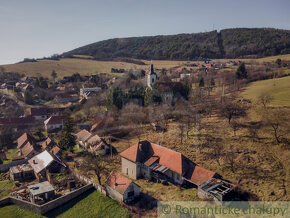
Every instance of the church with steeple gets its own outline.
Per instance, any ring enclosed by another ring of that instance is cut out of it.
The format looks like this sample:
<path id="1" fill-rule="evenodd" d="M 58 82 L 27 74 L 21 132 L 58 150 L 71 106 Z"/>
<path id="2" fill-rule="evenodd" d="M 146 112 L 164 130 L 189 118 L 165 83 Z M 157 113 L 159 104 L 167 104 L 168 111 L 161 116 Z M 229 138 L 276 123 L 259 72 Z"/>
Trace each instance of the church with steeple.
<path id="1" fill-rule="evenodd" d="M 152 88 L 152 87 L 155 83 L 157 80 L 157 75 L 154 71 L 153 64 L 151 64 L 150 69 L 150 71 L 148 72 L 146 80 L 147 80 L 147 87 Z"/>

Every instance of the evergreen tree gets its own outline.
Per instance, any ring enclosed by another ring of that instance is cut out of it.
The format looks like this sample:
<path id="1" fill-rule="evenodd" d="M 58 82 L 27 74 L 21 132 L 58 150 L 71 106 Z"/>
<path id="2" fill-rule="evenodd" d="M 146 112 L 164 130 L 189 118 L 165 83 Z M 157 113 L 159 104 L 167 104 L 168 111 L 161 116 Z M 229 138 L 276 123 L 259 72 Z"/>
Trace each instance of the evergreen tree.
<path id="1" fill-rule="evenodd" d="M 72 135 L 74 127 L 73 128 L 73 123 L 71 118 L 69 117 L 68 116 L 65 120 L 63 130 L 61 132 L 62 137 L 61 138 L 58 145 L 59 145 L 60 148 L 64 150 L 68 150 L 73 151 L 73 147 L 74 147 L 76 143 L 75 144 L 75 139 L 73 135 Z"/>
<path id="2" fill-rule="evenodd" d="M 241 64 L 240 64 L 236 72 L 236 78 L 239 79 L 246 79 L 247 77 L 247 72 L 245 66 L 245 64 L 243 63 Z"/>
<path id="3" fill-rule="evenodd" d="M 199 87 L 204 87 L 204 78 L 202 76 L 199 80 Z"/>

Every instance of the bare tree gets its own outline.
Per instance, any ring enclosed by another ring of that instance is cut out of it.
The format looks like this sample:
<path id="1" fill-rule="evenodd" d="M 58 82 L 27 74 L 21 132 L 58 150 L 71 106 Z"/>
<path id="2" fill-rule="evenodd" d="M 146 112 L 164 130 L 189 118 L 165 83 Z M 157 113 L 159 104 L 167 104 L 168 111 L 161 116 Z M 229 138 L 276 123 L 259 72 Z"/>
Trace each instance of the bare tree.
<path id="1" fill-rule="evenodd" d="M 220 109 L 220 115 L 228 119 L 228 122 L 230 125 L 232 118 L 245 116 L 246 114 L 246 110 L 245 106 L 241 105 L 241 103 L 236 102 L 232 102 L 228 100 L 221 104 Z"/>
<path id="2" fill-rule="evenodd" d="M 231 171 L 234 173 L 236 169 L 235 164 L 236 166 L 235 161 L 237 156 L 235 152 L 231 146 L 230 151 L 226 152 L 225 151 L 224 159 L 225 157 L 225 161 L 228 165 L 229 164 Z"/>
<path id="3" fill-rule="evenodd" d="M 180 139 L 180 143 L 183 144 L 183 141 L 185 129 L 185 124 L 181 122 L 181 123 L 178 124 L 179 134 Z"/>
<path id="4" fill-rule="evenodd" d="M 100 156 L 96 156 L 89 154 L 87 155 L 86 155 L 81 163 L 81 167 L 87 171 L 94 171 L 96 176 L 97 176 L 98 182 L 101 186 L 102 184 L 102 180 L 101 182 L 102 176 L 102 174 L 105 173 L 105 169 L 104 164 L 103 164 Z"/>
<path id="5" fill-rule="evenodd" d="M 258 101 L 258 102 L 262 104 L 265 109 L 269 103 L 270 104 L 273 100 L 273 96 L 271 95 L 267 92 L 263 92 L 260 96 L 259 94 Z"/>
<path id="6" fill-rule="evenodd" d="M 281 141 L 282 137 L 286 135 L 289 130 L 289 111 L 288 113 L 285 109 L 281 109 L 277 108 L 279 109 L 269 109 L 264 111 L 264 117 L 263 115 L 264 121 L 264 123 L 268 126 L 272 128 L 273 135 L 275 140 L 278 144 L 282 142 Z"/>

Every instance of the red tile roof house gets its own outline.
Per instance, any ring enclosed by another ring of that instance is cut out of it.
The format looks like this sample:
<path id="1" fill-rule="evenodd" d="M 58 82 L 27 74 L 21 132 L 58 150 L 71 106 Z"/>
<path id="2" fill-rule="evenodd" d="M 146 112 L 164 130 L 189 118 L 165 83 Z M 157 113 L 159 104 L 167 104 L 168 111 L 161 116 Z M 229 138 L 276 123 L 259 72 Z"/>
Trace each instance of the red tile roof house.
<path id="1" fill-rule="evenodd" d="M 136 144 L 131 147 L 120 153 L 122 164 L 122 172 L 131 178 L 135 179 L 144 178 L 149 180 L 164 181 L 168 181 L 178 185 L 182 185 L 199 186 L 214 177 L 219 178 L 220 176 L 214 172 L 201 167 L 196 164 L 184 156 L 180 153 L 156 144 L 151 143 L 148 141 L 142 141 Z"/>
<path id="2" fill-rule="evenodd" d="M 31 108 L 30 111 L 31 116 L 32 116 L 37 120 L 45 120 L 49 118 L 51 116 L 59 116 L 60 112 L 60 109 L 58 108 Z"/>
<path id="3" fill-rule="evenodd" d="M 50 117 L 46 120 L 44 121 L 45 129 L 47 132 L 51 132 L 61 130 L 63 128 L 64 122 L 65 117 L 63 116 L 52 116 Z"/>
<path id="4" fill-rule="evenodd" d="M 106 181 L 106 187 L 107 193 L 111 198 L 116 200 L 120 202 L 123 202 L 128 204 L 134 201 L 140 194 L 140 187 L 129 179 L 117 172 L 112 172 L 109 176 Z"/>
<path id="5" fill-rule="evenodd" d="M 53 148 L 56 144 L 49 136 L 45 141 L 43 141 L 41 145 L 43 151 L 44 150 L 49 150 Z"/>
<path id="6" fill-rule="evenodd" d="M 109 145 L 106 144 L 103 139 L 100 138 L 97 134 L 93 134 L 84 129 L 85 130 L 82 130 L 77 133 L 76 134 L 77 139 L 76 139 L 78 146 L 90 151 L 92 153 L 99 154 L 103 155 L 108 153 L 110 149 Z"/>
<path id="7" fill-rule="evenodd" d="M 37 154 L 36 146 L 36 142 L 33 136 L 28 133 L 24 133 L 24 134 L 20 136 L 17 140 L 17 148 L 19 149 L 20 155 L 21 156 L 25 158 L 30 158 L 36 154 Z"/>

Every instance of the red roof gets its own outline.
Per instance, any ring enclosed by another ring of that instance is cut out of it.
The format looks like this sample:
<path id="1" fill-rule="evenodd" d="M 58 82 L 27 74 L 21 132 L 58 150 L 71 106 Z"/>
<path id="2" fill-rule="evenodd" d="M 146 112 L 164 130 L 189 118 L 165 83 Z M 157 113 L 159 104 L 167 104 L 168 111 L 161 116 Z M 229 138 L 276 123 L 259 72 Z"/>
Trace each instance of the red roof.
<path id="1" fill-rule="evenodd" d="M 112 188 L 119 192 L 119 193 L 124 194 L 124 193 L 132 182 L 131 180 L 125 177 L 119 173 L 117 172 L 112 172 L 107 179 L 106 184 L 107 185 Z"/>
<path id="2" fill-rule="evenodd" d="M 211 171 L 196 165 L 191 176 L 187 179 L 193 182 L 194 184 L 199 185 L 200 185 L 212 178 L 215 174 L 215 172 Z"/>
<path id="3" fill-rule="evenodd" d="M 57 146 L 55 145 L 50 151 L 52 154 L 56 155 L 62 150 Z"/>
<path id="4" fill-rule="evenodd" d="M 20 136 L 17 140 L 17 144 L 18 144 L 17 148 L 21 148 L 28 142 L 30 142 L 32 145 L 35 141 L 35 139 L 28 133 L 24 133 L 24 134 Z"/>
<path id="5" fill-rule="evenodd" d="M 42 149 L 46 149 L 47 147 L 51 147 L 56 144 L 55 143 L 49 136 L 41 145 L 42 147 Z"/>
<path id="6" fill-rule="evenodd" d="M 84 142 L 85 142 L 93 135 L 85 129 L 82 130 L 77 133 L 76 134 L 77 140 Z"/>
<path id="7" fill-rule="evenodd" d="M 189 180 L 195 184 L 199 185 L 208 180 L 212 178 L 215 174 L 215 172 L 208 170 L 196 165 L 196 164 L 184 156 L 180 153 L 164 147 L 147 141 L 143 141 L 138 144 L 140 145 L 136 144 L 122 152 L 120 156 L 129 160 L 133 162 L 140 162 L 145 164 L 149 166 L 156 162 L 160 165 L 164 166 L 177 173 L 184 177 L 185 179 Z"/>

